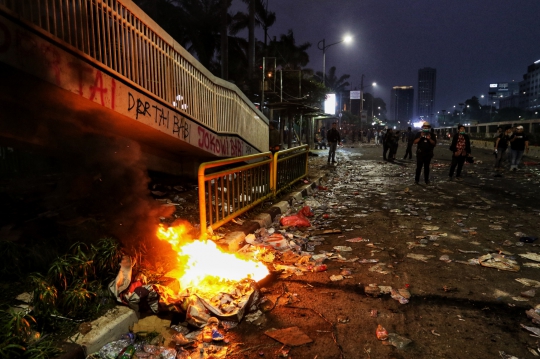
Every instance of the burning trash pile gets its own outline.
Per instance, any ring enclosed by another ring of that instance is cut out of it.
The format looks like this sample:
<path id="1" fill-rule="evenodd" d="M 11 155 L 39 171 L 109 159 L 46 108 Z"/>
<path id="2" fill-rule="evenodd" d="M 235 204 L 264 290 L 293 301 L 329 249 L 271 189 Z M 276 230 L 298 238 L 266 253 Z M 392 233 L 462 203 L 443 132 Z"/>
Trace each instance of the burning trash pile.
<path id="1" fill-rule="evenodd" d="M 204 327 L 212 315 L 221 319 L 239 322 L 242 318 L 247 308 L 257 303 L 259 293 L 255 283 L 265 278 L 270 273 L 265 264 L 256 259 L 256 253 L 227 253 L 222 250 L 211 240 L 194 240 L 189 237 L 186 224 L 167 228 L 160 226 L 157 235 L 159 239 L 167 241 L 178 256 L 178 267 L 164 276 L 178 280 L 179 289 L 176 293 L 170 286 L 166 287 L 162 286 L 158 287 L 163 302 L 170 310 L 186 311 L 186 319 L 188 323 L 197 327 Z"/>
<path id="2" fill-rule="evenodd" d="M 262 249 L 230 254 L 222 250 L 212 240 L 194 240 L 189 234 L 190 228 L 188 223 L 170 227 L 160 226 L 157 232 L 157 238 L 169 242 L 172 250 L 177 254 L 177 267 L 155 282 L 168 282 L 168 285 L 147 283 L 145 276 L 139 273 L 133 277 L 132 269 L 135 263 L 128 255 L 122 259 L 121 267 L 116 279 L 108 286 L 119 302 L 123 303 L 140 312 L 151 310 L 155 313 L 166 311 L 185 313 L 185 321 L 179 325 L 171 325 L 168 329 L 169 341 L 156 339 L 150 340 L 130 332 L 121 338 L 104 346 L 95 356 L 103 359 L 116 358 L 191 358 L 192 352 L 202 350 L 201 358 L 211 354 L 215 359 L 226 356 L 228 341 L 219 328 L 227 330 L 236 326 L 247 312 L 258 310 L 259 292 L 257 282 L 269 275 L 269 269 L 256 257 L 266 251 Z"/>

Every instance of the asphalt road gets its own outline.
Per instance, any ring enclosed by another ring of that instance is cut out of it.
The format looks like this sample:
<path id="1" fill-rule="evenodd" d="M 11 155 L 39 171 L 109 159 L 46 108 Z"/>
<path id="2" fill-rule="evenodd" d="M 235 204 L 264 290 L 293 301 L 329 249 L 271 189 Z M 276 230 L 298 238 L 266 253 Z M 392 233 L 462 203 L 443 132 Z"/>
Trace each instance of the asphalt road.
<path id="1" fill-rule="evenodd" d="M 394 163 L 382 162 L 382 147 L 372 145 L 347 145 L 339 148 L 336 166 L 326 166 L 326 151 L 313 151 L 321 156 L 310 158 L 312 171 L 328 171 L 326 190 L 320 190 L 295 205 L 296 210 L 309 203 L 316 216 L 310 219 L 313 227 L 300 233 L 312 236 L 322 229 L 340 229 L 342 233 L 322 235 L 312 253 L 340 254 L 340 259 L 326 259 L 327 272 L 283 273 L 280 278 L 265 282 L 266 295 L 277 306 L 260 318 L 257 325 L 243 321 L 240 326 L 228 333 L 232 343 L 241 343 L 229 358 L 276 357 L 283 354 L 281 345 L 263 334 L 268 329 L 296 326 L 312 339 L 313 343 L 291 348 L 287 355 L 293 358 L 499 358 L 502 352 L 521 358 L 534 358 L 539 346 L 538 338 L 533 338 L 519 325 L 534 326 L 525 311 L 539 304 L 533 288 L 515 280 L 521 278 L 540 280 L 540 269 L 523 265 L 536 262 L 518 256 L 530 252 L 537 253 L 540 242 L 524 243 L 519 241 L 521 235 L 538 236 L 540 215 L 538 185 L 540 181 L 538 166 L 530 163 L 518 172 L 503 171 L 499 176 L 493 170 L 493 157 L 488 151 L 473 149 L 476 164 L 466 164 L 461 182 L 447 180 L 451 153 L 444 142 L 437 147 L 432 164 L 431 186 L 414 184 L 415 161 L 399 160 Z M 389 294 L 368 295 L 365 288 L 370 284 L 408 290 L 411 295 L 408 304 L 401 304 Z M 378 340 L 376 334 L 377 324 L 413 342 L 401 349 Z M 502 270 L 477 264 L 487 254 L 492 254 L 497 262 L 518 271 Z M 351 251 L 336 251 L 335 246 L 349 246 Z M 329 277 L 346 274 L 343 280 L 332 281 Z M 401 142 L 397 158 L 403 157 L 405 150 Z M 379 263 L 362 263 L 361 259 L 377 259 Z M 358 243 L 346 239 L 362 238 Z"/>

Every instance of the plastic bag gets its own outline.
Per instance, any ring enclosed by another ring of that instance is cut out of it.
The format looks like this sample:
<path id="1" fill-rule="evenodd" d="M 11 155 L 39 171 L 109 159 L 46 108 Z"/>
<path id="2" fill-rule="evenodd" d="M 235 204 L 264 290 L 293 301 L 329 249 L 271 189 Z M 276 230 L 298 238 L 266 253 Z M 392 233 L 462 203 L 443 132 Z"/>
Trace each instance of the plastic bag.
<path id="1" fill-rule="evenodd" d="M 101 358 L 106 359 L 113 359 L 117 358 L 121 351 L 132 343 L 128 340 L 123 339 L 125 340 L 120 340 L 111 342 L 105 345 L 99 350 L 99 354 Z"/>
<path id="2" fill-rule="evenodd" d="M 299 214 L 289 216 L 282 218 L 280 222 L 282 226 L 307 227 L 310 227 L 311 225 L 308 219 L 303 216 L 303 215 L 299 213 Z"/>
<path id="3" fill-rule="evenodd" d="M 313 215 L 309 206 L 304 206 L 297 214 L 285 217 L 282 218 L 280 222 L 282 226 L 306 227 L 310 227 L 311 225 L 310 221 L 305 217 L 312 217 Z"/>

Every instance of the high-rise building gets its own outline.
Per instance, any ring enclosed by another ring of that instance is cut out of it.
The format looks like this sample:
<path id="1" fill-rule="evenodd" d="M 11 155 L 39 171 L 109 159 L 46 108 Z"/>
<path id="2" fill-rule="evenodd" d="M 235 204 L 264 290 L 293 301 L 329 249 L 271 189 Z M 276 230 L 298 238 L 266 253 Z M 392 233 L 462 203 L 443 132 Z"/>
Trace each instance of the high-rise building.
<path id="1" fill-rule="evenodd" d="M 520 94 L 519 101 L 519 107 L 526 110 L 537 111 L 540 109 L 540 60 L 537 60 L 532 64 L 528 66 L 527 73 L 523 75 L 523 81 L 520 82 L 519 87 Z"/>
<path id="2" fill-rule="evenodd" d="M 391 93 L 391 111 L 393 115 L 393 118 L 399 128 L 400 127 L 405 128 L 407 124 L 411 123 L 413 118 L 414 94 L 414 90 L 413 86 L 393 86 Z"/>
<path id="3" fill-rule="evenodd" d="M 513 81 L 509 82 L 490 83 L 488 93 L 488 99 L 486 103 L 491 105 L 499 108 L 514 107 L 519 107 L 519 83 Z"/>
<path id="4" fill-rule="evenodd" d="M 431 117 L 434 113 L 433 111 L 435 99 L 436 83 L 436 69 L 428 67 L 418 70 L 418 78 L 417 111 L 416 116 L 427 120 L 432 118 Z"/>

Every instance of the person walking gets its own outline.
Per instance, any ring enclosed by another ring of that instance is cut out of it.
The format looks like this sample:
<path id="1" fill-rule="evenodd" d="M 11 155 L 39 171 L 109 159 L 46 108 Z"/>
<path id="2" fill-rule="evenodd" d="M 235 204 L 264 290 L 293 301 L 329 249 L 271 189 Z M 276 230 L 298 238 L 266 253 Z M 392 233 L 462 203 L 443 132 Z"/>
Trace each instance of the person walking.
<path id="1" fill-rule="evenodd" d="M 516 131 L 510 138 L 511 153 L 512 157 L 510 170 L 514 171 L 518 171 L 518 166 L 525 151 L 528 155 L 529 149 L 529 141 L 528 136 L 524 133 L 524 129 L 521 125 L 516 127 Z"/>
<path id="2" fill-rule="evenodd" d="M 417 164 L 415 178 L 415 184 L 419 184 L 420 175 L 423 168 L 424 172 L 424 179 L 426 184 L 429 185 L 430 184 L 429 177 L 429 168 L 431 159 L 433 156 L 433 151 L 435 147 L 437 142 L 436 137 L 431 135 L 430 130 L 431 126 L 428 122 L 424 122 L 421 131 L 417 133 L 413 144 L 417 144 L 416 157 L 417 155 Z"/>
<path id="3" fill-rule="evenodd" d="M 509 134 L 511 127 L 507 125 L 503 130 L 503 126 L 498 126 L 498 134 L 496 137 L 494 148 L 495 158 L 495 162 L 494 167 L 496 171 L 502 170 L 502 162 L 504 158 L 505 152 L 507 151 L 508 145 L 510 138 Z"/>
<path id="4" fill-rule="evenodd" d="M 341 141 L 340 133 L 337 129 L 337 123 L 333 123 L 331 128 L 327 133 L 327 139 L 329 148 L 328 159 L 328 164 L 330 163 L 330 159 L 332 159 L 332 164 L 336 164 L 335 158 L 335 154 L 337 146 Z"/>
<path id="5" fill-rule="evenodd" d="M 454 172 L 457 165 L 456 180 L 461 180 L 461 172 L 465 161 L 468 156 L 470 156 L 471 150 L 470 143 L 470 139 L 465 130 L 465 126 L 461 125 L 458 125 L 458 132 L 453 137 L 451 145 L 449 149 L 452 151 L 452 160 L 450 168 L 449 176 L 449 180 L 453 179 Z"/>
<path id="6" fill-rule="evenodd" d="M 404 159 L 408 158 L 407 157 L 407 155 L 409 156 L 409 160 L 412 160 L 412 148 L 415 137 L 413 132 L 412 131 L 411 127 L 408 127 L 407 131 L 405 134 L 407 145 L 405 154 L 403 158 Z"/>
<path id="7" fill-rule="evenodd" d="M 383 160 L 387 160 L 387 153 L 390 147 L 389 147 L 391 139 L 393 136 L 393 130 L 390 128 L 388 128 L 385 133 L 382 139 L 383 151 Z"/>
<path id="8" fill-rule="evenodd" d="M 390 162 L 394 162 L 398 148 L 399 142 L 401 135 L 400 136 L 400 132 L 398 129 L 389 140 L 389 160 Z"/>

